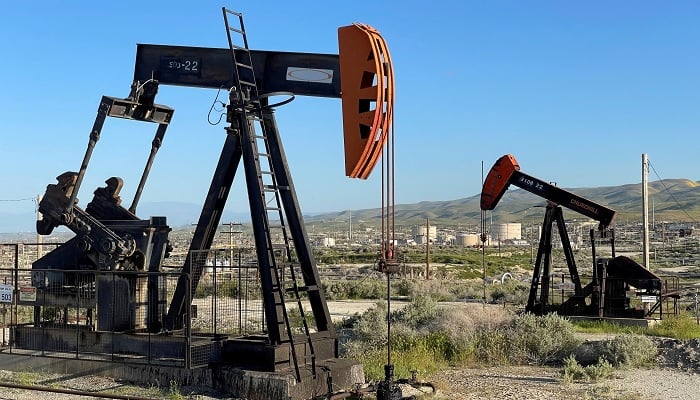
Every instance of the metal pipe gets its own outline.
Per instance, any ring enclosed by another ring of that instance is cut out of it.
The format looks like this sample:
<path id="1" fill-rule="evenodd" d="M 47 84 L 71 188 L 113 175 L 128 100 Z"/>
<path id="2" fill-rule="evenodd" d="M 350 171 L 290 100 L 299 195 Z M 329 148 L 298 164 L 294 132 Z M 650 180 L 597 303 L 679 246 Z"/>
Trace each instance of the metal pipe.
<path id="1" fill-rule="evenodd" d="M 152 142 L 151 152 L 150 153 L 139 183 L 137 188 L 129 210 L 131 213 L 136 214 L 136 209 L 141 198 L 142 192 L 151 169 L 156 155 L 160 147 L 161 147 L 165 132 L 168 126 L 168 123 L 160 123 L 155 136 Z"/>
<path id="2" fill-rule="evenodd" d="M 130 395 L 108 394 L 98 393 L 87 391 L 83 391 L 71 389 L 56 388 L 43 386 L 26 385 L 4 382 L 0 382 L 0 387 L 10 388 L 34 391 L 65 394 L 80 396 L 84 396 L 102 398 L 110 399 L 133 400 L 157 400 L 156 398 L 150 397 L 145 397 Z"/>

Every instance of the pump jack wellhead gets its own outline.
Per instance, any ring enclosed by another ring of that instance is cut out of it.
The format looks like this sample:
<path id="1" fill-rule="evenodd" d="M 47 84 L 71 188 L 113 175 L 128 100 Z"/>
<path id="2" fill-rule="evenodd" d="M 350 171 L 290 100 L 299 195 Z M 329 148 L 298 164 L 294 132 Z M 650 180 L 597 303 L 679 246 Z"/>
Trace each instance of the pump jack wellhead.
<path id="1" fill-rule="evenodd" d="M 222 8 L 229 48 L 211 48 L 138 44 L 131 96 L 121 99 L 103 96 L 79 172 L 66 172 L 49 185 L 38 208 L 44 218 L 36 224 L 39 234 L 49 234 L 57 226 L 67 226 L 76 236 L 32 264 L 35 285 L 43 301 L 35 304 L 35 323 L 20 332 L 17 343 L 31 343 L 33 337 L 50 335 L 40 317 L 42 308 L 69 303 L 71 299 L 58 299 L 52 289 L 69 285 L 82 293 L 88 285 L 93 288 L 83 306 L 97 311 L 97 323 L 83 329 L 82 335 L 97 337 L 100 333 L 155 333 L 164 337 L 186 333 L 192 298 L 202 276 L 202 266 L 213 240 L 237 170 L 242 163 L 252 220 L 266 331 L 254 337 L 219 336 L 214 339 L 216 349 L 204 363 L 224 363 L 247 369 L 272 372 L 290 369 L 300 383 L 307 372 L 313 380 L 320 379 L 320 371 L 328 369 L 324 362 L 338 358 L 338 340 L 330 316 L 274 115 L 275 108 L 290 102 L 298 94 L 342 99 L 346 176 L 365 180 L 386 151 L 391 136 L 394 96 L 393 68 L 386 43 L 377 30 L 366 25 L 355 24 L 338 29 L 339 55 L 250 50 L 241 14 Z M 224 144 L 179 278 L 171 298 L 156 275 L 136 279 L 130 272 L 158 273 L 171 249 L 165 217 L 137 218 L 136 209 L 157 152 L 173 116 L 173 109 L 154 103 L 159 84 L 229 90 Z M 118 177 L 109 178 L 85 209 L 79 208 L 77 194 L 107 116 L 154 123 L 159 126 L 135 196 L 129 209 L 122 207 L 119 194 L 124 182 Z M 304 332 L 292 330 L 286 305 L 291 302 L 300 312 Z M 95 271 L 117 271 L 116 278 L 101 279 Z M 162 351 L 165 358 L 170 356 L 171 342 L 153 351 Z M 287 100 L 272 105 L 271 97 L 285 95 Z M 136 317 L 137 308 L 145 307 L 147 318 Z M 128 339 L 122 345 L 138 353 L 138 346 L 129 346 Z"/>
<path id="2" fill-rule="evenodd" d="M 614 210 L 534 177 L 520 171 L 520 167 L 514 156 L 507 154 L 498 159 L 488 174 L 483 184 L 480 206 L 482 210 L 493 210 L 509 187 L 512 184 L 547 200 L 546 209 L 526 310 L 538 314 L 557 312 L 566 315 L 580 315 L 604 317 L 642 317 L 650 315 L 643 311 L 630 308 L 630 301 L 626 294 L 626 288 L 635 287 L 637 296 L 652 296 L 659 299 L 651 311 L 660 306 L 662 298 L 660 278 L 627 257 L 615 255 L 614 229 L 610 228 L 616 214 Z M 596 231 L 591 229 L 590 234 L 593 264 L 593 278 L 591 283 L 583 288 L 575 261 L 574 254 L 566 228 L 561 205 L 599 222 L 597 233 L 598 238 L 609 240 L 613 258 L 597 258 L 595 245 Z M 550 302 L 552 226 L 556 222 L 574 294 L 560 305 L 554 305 Z"/>

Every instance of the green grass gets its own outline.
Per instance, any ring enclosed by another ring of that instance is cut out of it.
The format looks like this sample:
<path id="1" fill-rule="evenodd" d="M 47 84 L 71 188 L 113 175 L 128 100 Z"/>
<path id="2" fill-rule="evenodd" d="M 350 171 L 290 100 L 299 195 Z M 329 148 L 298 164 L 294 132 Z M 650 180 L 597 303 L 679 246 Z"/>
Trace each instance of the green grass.
<path id="1" fill-rule="evenodd" d="M 623 334 L 632 333 L 643 334 L 645 328 L 629 326 L 625 326 L 612 322 L 597 320 L 581 320 L 572 322 L 578 332 L 596 334 Z"/>
<path id="2" fill-rule="evenodd" d="M 667 337 L 679 339 L 693 339 L 700 338 L 700 325 L 698 325 L 693 317 L 688 314 L 681 314 L 677 316 L 669 316 L 665 318 L 658 324 L 651 327 L 646 330 L 646 335 Z"/>
<path id="3" fill-rule="evenodd" d="M 650 336 L 658 336 L 679 339 L 693 339 L 700 338 L 700 325 L 697 324 L 693 316 L 686 314 L 680 314 L 677 316 L 667 316 L 657 324 L 648 328 L 640 327 L 623 326 L 619 324 L 603 321 L 577 321 L 573 322 L 578 332 L 589 333 L 620 334 L 638 334 Z"/>
<path id="4" fill-rule="evenodd" d="M 448 364 L 445 359 L 436 354 L 425 342 L 421 341 L 414 348 L 394 349 L 391 353 L 391 363 L 395 366 L 394 377 L 411 377 L 411 371 L 417 371 L 420 376 L 428 376 L 442 369 L 446 368 Z M 368 380 L 383 380 L 385 377 L 384 366 L 387 362 L 387 354 L 386 349 L 377 349 L 357 354 L 354 358 L 359 360 L 362 363 L 365 375 Z"/>

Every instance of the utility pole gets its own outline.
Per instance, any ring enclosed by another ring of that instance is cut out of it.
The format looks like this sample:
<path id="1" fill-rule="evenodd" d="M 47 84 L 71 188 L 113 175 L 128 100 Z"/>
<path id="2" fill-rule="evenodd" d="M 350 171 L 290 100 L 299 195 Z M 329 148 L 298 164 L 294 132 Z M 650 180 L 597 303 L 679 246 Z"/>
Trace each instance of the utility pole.
<path id="1" fill-rule="evenodd" d="M 429 218 L 426 218 L 426 280 L 430 280 L 430 229 Z"/>
<path id="2" fill-rule="evenodd" d="M 221 225 L 227 225 L 230 229 L 227 231 L 222 231 L 221 233 L 229 234 L 229 266 L 232 267 L 234 258 L 233 253 L 234 243 L 233 239 L 235 234 L 239 234 L 243 232 L 239 230 L 234 231 L 234 226 L 240 226 L 243 224 L 239 223 L 230 222 L 228 223 L 224 223 Z"/>
<path id="3" fill-rule="evenodd" d="M 642 153 L 642 194 L 643 210 L 642 214 L 643 222 L 643 264 L 646 269 L 650 269 L 649 266 L 650 261 L 649 254 L 649 227 L 648 216 L 649 212 L 648 191 L 648 163 L 647 154 Z"/>

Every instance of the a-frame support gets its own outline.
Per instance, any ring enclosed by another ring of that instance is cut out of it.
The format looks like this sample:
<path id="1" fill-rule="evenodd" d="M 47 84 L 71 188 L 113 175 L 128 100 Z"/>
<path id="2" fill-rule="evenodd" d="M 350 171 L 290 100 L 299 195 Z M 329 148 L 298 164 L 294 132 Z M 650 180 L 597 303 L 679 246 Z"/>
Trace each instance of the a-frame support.
<path id="1" fill-rule="evenodd" d="M 532 278 L 528 301 L 526 307 L 526 311 L 538 314 L 543 314 L 550 311 L 549 295 L 551 268 L 552 235 L 553 223 L 557 224 L 558 232 L 562 243 L 563 249 L 571 280 L 574 286 L 574 298 L 581 298 L 582 289 L 580 280 L 568 234 L 566 229 L 561 206 L 548 202 L 542 227 L 542 231 Z"/>

